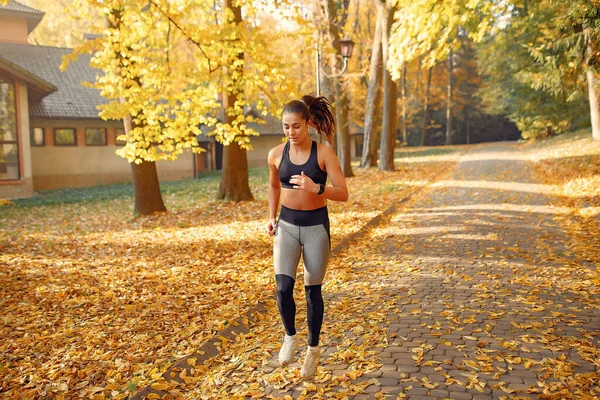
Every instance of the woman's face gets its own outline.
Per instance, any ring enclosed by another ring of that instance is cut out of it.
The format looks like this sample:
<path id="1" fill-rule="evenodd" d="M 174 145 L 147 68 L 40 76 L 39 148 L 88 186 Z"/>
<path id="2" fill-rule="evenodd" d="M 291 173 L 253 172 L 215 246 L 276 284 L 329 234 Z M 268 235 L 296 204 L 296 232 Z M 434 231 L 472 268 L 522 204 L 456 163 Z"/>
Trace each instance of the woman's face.
<path id="1" fill-rule="evenodd" d="M 282 117 L 282 121 L 283 127 L 284 132 L 289 141 L 293 144 L 298 144 L 305 140 L 309 135 L 308 131 L 309 127 L 308 122 L 303 118 L 301 113 L 284 113 Z"/>

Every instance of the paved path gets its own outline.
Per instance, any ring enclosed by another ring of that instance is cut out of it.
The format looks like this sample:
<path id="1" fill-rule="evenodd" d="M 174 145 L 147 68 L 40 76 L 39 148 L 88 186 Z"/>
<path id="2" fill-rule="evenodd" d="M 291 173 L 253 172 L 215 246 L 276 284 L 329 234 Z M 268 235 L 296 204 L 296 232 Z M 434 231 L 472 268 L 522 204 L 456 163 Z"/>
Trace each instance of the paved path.
<path id="1" fill-rule="evenodd" d="M 372 233 L 373 245 L 386 255 L 388 274 L 375 283 L 395 306 L 387 311 L 388 342 L 375 350 L 381 367 L 359 378 L 356 382 L 373 381 L 362 393 L 349 397 L 354 399 L 389 398 L 442 398 L 458 399 L 541 398 L 545 387 L 547 398 L 600 398 L 600 360 L 598 351 L 600 328 L 600 298 L 598 290 L 588 280 L 591 266 L 577 260 L 567 235 L 556 218 L 565 212 L 559 207 L 553 207 L 546 186 L 539 183 L 531 163 L 520 158 L 513 144 L 497 144 L 479 147 L 463 157 L 453 172 L 408 209 L 400 210 L 386 223 Z M 344 341 L 343 337 L 325 342 L 323 366 L 342 376 L 347 365 L 326 360 Z M 299 398 L 306 384 L 277 390 L 272 387 L 266 391 L 274 396 L 290 395 Z M 352 293 L 331 293 L 328 299 L 330 308 Z M 263 372 L 270 373 L 277 369 L 275 355 Z M 349 336 L 355 338 L 355 331 L 348 331 Z"/>
<path id="2" fill-rule="evenodd" d="M 254 320 L 232 325 L 199 359 L 210 357 L 197 368 L 195 360 L 183 360 L 177 370 L 166 374 L 175 377 L 183 369 L 192 369 L 179 391 L 184 399 L 255 398 L 426 399 L 600 399 L 600 290 L 592 262 L 579 260 L 575 247 L 563 227 L 565 219 L 571 218 L 564 208 L 552 206 L 551 190 L 540 181 L 531 163 L 523 159 L 513 143 L 479 145 L 461 158 L 455 169 L 384 218 L 383 222 L 334 258 L 324 286 L 326 313 L 321 342 L 322 362 L 315 380 L 300 381 L 299 369 L 304 349 L 298 352 L 298 361 L 284 369 L 277 364 L 281 326 L 274 301 L 255 311 Z M 300 337 L 306 336 L 305 309 L 301 288 L 297 288 L 298 326 Z"/>

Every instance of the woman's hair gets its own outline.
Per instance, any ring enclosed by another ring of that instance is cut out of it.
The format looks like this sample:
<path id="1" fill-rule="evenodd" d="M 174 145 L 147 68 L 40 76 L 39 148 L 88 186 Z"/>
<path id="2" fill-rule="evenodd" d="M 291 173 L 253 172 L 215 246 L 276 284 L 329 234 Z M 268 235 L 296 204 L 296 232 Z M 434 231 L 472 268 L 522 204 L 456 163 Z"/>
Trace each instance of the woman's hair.
<path id="1" fill-rule="evenodd" d="M 316 129 L 318 134 L 324 139 L 331 143 L 336 130 L 335 119 L 331 110 L 332 106 L 328 99 L 324 96 L 316 97 L 312 95 L 305 95 L 299 100 L 293 100 L 285 104 L 283 108 L 282 114 L 289 113 L 297 113 L 301 114 L 303 119 L 310 123 Z"/>

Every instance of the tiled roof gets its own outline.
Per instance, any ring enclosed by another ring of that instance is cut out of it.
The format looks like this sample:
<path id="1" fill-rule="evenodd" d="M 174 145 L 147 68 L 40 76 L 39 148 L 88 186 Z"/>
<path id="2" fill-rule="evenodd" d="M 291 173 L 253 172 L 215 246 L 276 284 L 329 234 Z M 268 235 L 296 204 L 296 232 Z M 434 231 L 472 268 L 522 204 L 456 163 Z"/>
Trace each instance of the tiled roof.
<path id="1" fill-rule="evenodd" d="M 20 44 L 0 43 L 0 53 L 2 57 L 10 62 L 50 83 L 56 87 L 56 91 L 38 100 L 31 98 L 29 107 L 30 117 L 51 118 L 99 119 L 97 105 L 106 103 L 106 99 L 101 96 L 99 90 L 82 86 L 80 82 L 94 82 L 96 75 L 101 72 L 89 66 L 90 55 L 80 55 L 78 60 L 70 63 L 67 70 L 63 72 L 59 68 L 63 56 L 72 53 L 72 49 Z"/>
<path id="2" fill-rule="evenodd" d="M 5 10 L 21 12 L 29 13 L 33 14 L 44 15 L 44 12 L 41 11 L 30 7 L 13 0 L 9 0 L 8 4 L 6 5 L 0 5 L 0 10 Z"/>

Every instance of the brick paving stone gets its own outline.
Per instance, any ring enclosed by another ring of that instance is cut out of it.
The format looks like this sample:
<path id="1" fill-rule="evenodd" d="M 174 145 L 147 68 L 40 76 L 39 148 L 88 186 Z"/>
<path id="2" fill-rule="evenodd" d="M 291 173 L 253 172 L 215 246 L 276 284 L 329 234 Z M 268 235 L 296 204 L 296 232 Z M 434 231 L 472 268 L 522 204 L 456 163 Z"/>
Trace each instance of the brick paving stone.
<path id="1" fill-rule="evenodd" d="M 454 400 L 471 400 L 473 399 L 473 395 L 469 393 L 463 392 L 462 393 L 458 392 L 451 392 L 449 395 L 450 398 Z M 488 400 L 490 399 L 488 398 L 487 398 Z"/>
<path id="2" fill-rule="evenodd" d="M 391 378 L 399 380 L 400 379 L 404 379 L 404 375 L 405 373 L 397 371 L 384 371 L 382 374 L 382 378 Z"/>
<path id="3" fill-rule="evenodd" d="M 415 366 L 414 367 L 414 362 L 413 365 L 411 365 L 397 364 L 397 370 L 401 373 L 412 373 L 417 372 L 421 369 L 419 367 Z"/>
<path id="4" fill-rule="evenodd" d="M 428 396 L 428 394 L 429 390 L 424 388 L 414 387 L 413 388 L 413 389 L 409 391 L 405 391 L 405 392 L 408 396 L 411 399 L 415 399 L 419 397 L 417 396 Z"/>
<path id="5" fill-rule="evenodd" d="M 454 384 L 449 385 L 445 385 L 446 390 L 447 390 L 453 393 L 460 393 L 467 392 L 467 391 L 466 387 L 454 383 Z"/>
<path id="6" fill-rule="evenodd" d="M 396 358 L 393 363 L 399 366 L 415 366 L 415 361 L 411 358 Z"/>
<path id="7" fill-rule="evenodd" d="M 369 393 L 376 393 L 381 391 L 380 386 L 375 385 L 371 385 L 366 388 L 365 391 Z"/>
<path id="8" fill-rule="evenodd" d="M 448 391 L 439 389 L 432 389 L 429 394 L 430 396 L 442 398 L 446 398 L 450 397 L 450 393 Z"/>
<path id="9" fill-rule="evenodd" d="M 523 383 L 524 381 L 523 377 L 507 374 L 509 375 L 504 375 L 500 377 L 500 381 L 503 381 L 507 383 Z"/>
<path id="10" fill-rule="evenodd" d="M 371 394 L 359 394 L 355 396 L 352 398 L 355 400 L 371 400 L 373 399 L 373 395 Z"/>
<path id="11" fill-rule="evenodd" d="M 369 373 L 368 373 L 363 376 L 363 377 L 368 378 L 379 378 L 382 376 L 383 372 L 381 371 L 374 371 Z"/>
<path id="12" fill-rule="evenodd" d="M 397 378 L 387 377 L 382 377 L 378 379 L 381 385 L 384 386 L 389 386 L 396 385 L 398 384 L 398 380 Z"/>
<path id="13" fill-rule="evenodd" d="M 404 353 L 406 352 L 406 348 L 401 346 L 390 346 L 386 348 L 386 352 L 388 352 L 392 354 L 399 353 Z"/>

